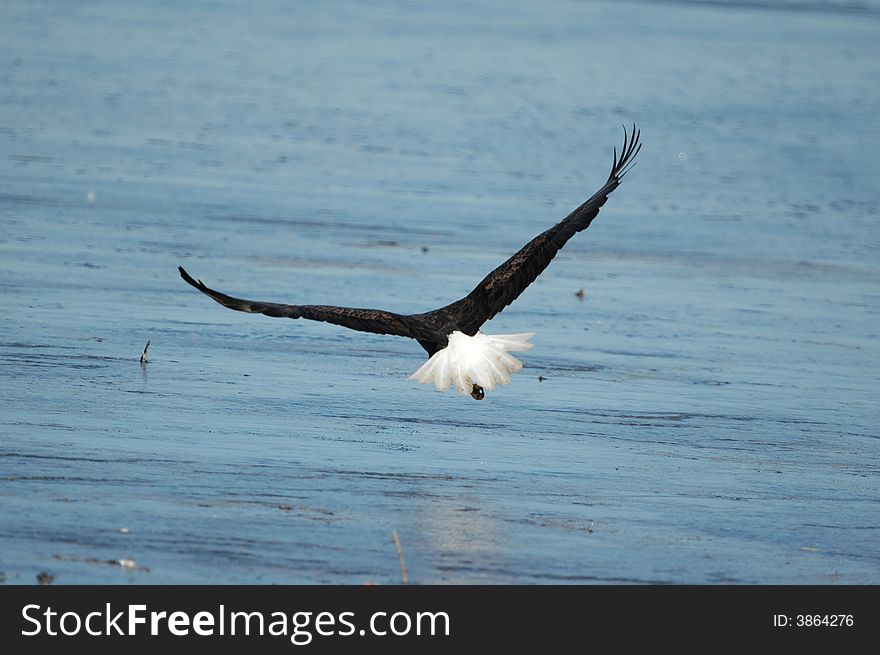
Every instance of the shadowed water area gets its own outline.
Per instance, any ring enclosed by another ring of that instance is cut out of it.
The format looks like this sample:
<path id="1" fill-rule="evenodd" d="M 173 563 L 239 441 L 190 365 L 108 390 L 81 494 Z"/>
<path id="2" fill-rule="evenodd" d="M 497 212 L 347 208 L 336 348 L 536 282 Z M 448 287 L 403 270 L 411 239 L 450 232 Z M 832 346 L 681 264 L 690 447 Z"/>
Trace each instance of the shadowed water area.
<path id="1" fill-rule="evenodd" d="M 880 583 L 877 390 L 880 227 L 878 221 L 879 12 L 873 4 L 629 2 L 471 3 L 232 3 L 3 2 L 0 11 L 0 581 L 31 584 L 44 571 L 60 583 L 397 583 L 401 576 L 391 530 L 399 533 L 410 576 L 416 583 Z M 588 230 L 574 237 L 535 284 L 483 329 L 492 333 L 537 332 L 520 372 L 480 402 L 406 380 L 426 359 L 416 341 L 228 311 L 182 282 L 178 264 L 220 291 L 258 300 L 380 308 L 401 313 L 425 312 L 464 296 L 490 270 L 593 193 L 605 180 L 625 122 L 642 128 L 640 160 Z M 149 339 L 149 364 L 137 361 Z"/>

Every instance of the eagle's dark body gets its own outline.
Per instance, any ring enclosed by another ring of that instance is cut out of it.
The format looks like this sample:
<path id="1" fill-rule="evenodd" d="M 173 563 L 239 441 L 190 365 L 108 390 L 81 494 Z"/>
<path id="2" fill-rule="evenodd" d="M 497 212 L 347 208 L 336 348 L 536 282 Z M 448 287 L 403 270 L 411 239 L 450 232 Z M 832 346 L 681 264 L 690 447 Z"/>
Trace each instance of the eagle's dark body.
<path id="1" fill-rule="evenodd" d="M 480 327 L 514 301 L 539 275 L 572 236 L 588 227 L 631 166 L 641 146 L 639 142 L 640 133 L 634 124 L 632 134 L 624 133 L 624 142 L 619 159 L 615 148 L 612 169 L 607 181 L 596 193 L 561 221 L 532 240 L 505 262 L 486 276 L 467 296 L 442 308 L 419 314 L 403 315 L 381 310 L 315 305 L 293 305 L 240 299 L 219 292 L 194 279 L 180 266 L 179 271 L 184 280 L 219 303 L 231 309 L 275 317 L 300 318 L 331 323 L 359 331 L 408 337 L 417 340 L 430 356 L 446 348 L 449 335 L 457 331 L 473 337 Z"/>

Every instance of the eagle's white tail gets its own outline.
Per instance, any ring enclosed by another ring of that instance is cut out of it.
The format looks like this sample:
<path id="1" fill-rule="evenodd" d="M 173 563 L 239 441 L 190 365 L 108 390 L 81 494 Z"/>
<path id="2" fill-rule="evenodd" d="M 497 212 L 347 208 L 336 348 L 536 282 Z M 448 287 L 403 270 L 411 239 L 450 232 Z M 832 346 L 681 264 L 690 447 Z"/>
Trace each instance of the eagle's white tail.
<path id="1" fill-rule="evenodd" d="M 461 395 L 470 395 L 474 383 L 488 390 L 493 390 L 496 385 L 509 383 L 510 374 L 522 369 L 522 363 L 508 352 L 523 352 L 532 348 L 534 344 L 528 343 L 535 333 L 504 335 L 488 335 L 478 332 L 472 337 L 457 330 L 448 336 L 448 346 L 433 355 L 415 372 L 407 379 L 414 379 L 424 384 L 433 382 L 438 390 L 448 390 L 453 384 Z"/>

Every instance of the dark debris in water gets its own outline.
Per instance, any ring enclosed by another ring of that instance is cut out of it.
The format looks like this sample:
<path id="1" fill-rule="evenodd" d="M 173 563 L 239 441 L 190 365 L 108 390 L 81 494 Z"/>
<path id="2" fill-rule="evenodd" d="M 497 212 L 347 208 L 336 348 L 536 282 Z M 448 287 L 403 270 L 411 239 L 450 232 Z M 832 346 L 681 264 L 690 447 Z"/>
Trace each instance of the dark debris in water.
<path id="1" fill-rule="evenodd" d="M 44 571 L 36 575 L 36 579 L 39 585 L 50 585 L 55 580 L 55 576 Z"/>
<path id="2" fill-rule="evenodd" d="M 150 572 L 148 567 L 137 564 L 134 560 L 125 558 L 119 559 L 103 559 L 92 557 L 76 557 L 53 554 L 53 558 L 60 561 L 75 562 L 104 565 L 115 566 L 127 571 Z"/>

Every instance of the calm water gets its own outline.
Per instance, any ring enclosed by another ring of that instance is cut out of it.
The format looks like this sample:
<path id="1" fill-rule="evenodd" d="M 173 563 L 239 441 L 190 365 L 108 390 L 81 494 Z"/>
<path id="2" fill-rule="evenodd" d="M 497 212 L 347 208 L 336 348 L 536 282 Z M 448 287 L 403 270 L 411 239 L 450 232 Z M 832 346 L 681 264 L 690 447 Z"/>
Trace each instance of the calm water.
<path id="1" fill-rule="evenodd" d="M 757 3 L 747 8 L 710 3 L 354 3 L 314 4 L 6 2 L 0 15 L 0 580 L 30 584 L 45 570 L 60 583 L 398 582 L 400 574 L 391 532 L 397 530 L 415 582 L 880 583 L 878 419 L 879 188 L 880 12 L 871 3 Z M 462 297 L 488 271 L 591 194 L 604 180 L 625 121 L 643 129 L 641 160 L 591 228 L 571 241 L 537 283 L 485 328 L 496 333 L 537 331 L 523 371 L 481 403 L 406 381 L 425 356 L 416 342 L 227 311 L 181 283 L 177 264 L 222 290 L 267 300 L 425 311 Z M 149 338 L 151 362 L 142 369 L 137 358 Z"/>

